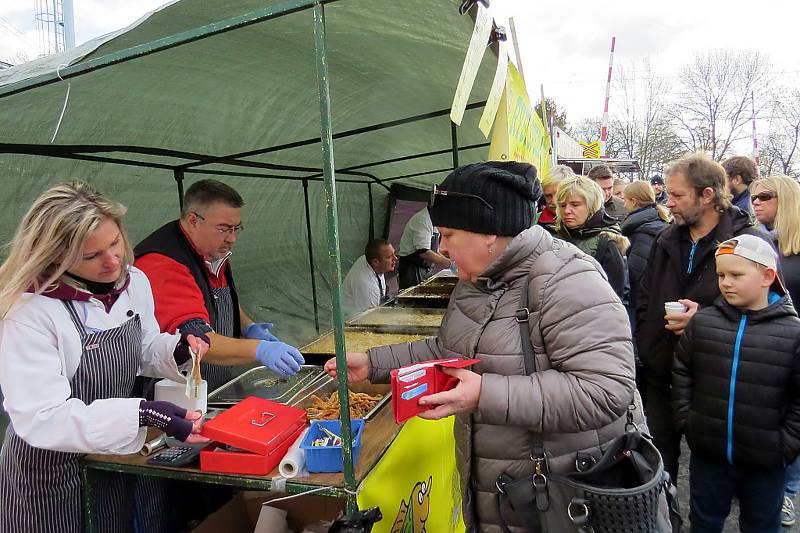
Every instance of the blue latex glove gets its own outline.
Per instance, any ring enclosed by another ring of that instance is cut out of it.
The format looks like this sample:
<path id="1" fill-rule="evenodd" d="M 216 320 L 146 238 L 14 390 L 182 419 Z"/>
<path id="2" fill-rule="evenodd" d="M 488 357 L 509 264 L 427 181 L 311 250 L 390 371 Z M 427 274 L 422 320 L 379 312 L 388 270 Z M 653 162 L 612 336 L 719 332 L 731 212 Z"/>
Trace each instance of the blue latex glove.
<path id="1" fill-rule="evenodd" d="M 305 362 L 303 357 L 297 349 L 285 343 L 278 341 L 261 341 L 257 348 L 256 357 L 259 362 L 283 378 L 296 374 L 300 369 L 300 365 Z"/>
<path id="2" fill-rule="evenodd" d="M 279 339 L 269 331 L 274 325 L 273 323 L 253 323 L 244 330 L 244 337 L 248 339 L 252 339 L 268 341 L 279 341 Z"/>

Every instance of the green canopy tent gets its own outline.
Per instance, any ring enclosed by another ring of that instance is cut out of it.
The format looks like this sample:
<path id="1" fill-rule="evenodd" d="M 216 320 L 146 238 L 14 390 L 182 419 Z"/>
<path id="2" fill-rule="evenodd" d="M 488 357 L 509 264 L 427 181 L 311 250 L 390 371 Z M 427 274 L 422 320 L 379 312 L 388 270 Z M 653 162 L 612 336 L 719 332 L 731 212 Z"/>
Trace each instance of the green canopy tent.
<path id="1" fill-rule="evenodd" d="M 0 238 L 7 241 L 30 201 L 47 186 L 64 179 L 84 178 L 129 207 L 126 223 L 134 243 L 177 214 L 176 178 L 187 184 L 206 176 L 224 180 L 241 192 L 247 204 L 243 212 L 245 229 L 233 259 L 244 306 L 257 317 L 275 322 L 277 334 L 299 344 L 315 334 L 315 314 L 322 330 L 330 328 L 330 278 L 328 274 L 316 66 L 311 1 L 239 0 L 216 1 L 184 0 L 155 11 L 125 30 L 97 39 L 70 52 L 42 59 L 0 72 L 0 178 L 6 197 L 0 216 Z M 373 231 L 382 232 L 388 184 L 399 182 L 426 187 L 442 178 L 453 165 L 453 137 L 448 114 L 473 24 L 470 17 L 458 14 L 459 2 L 342 0 L 327 7 L 327 38 L 342 266 L 345 273 Z M 487 142 L 476 127 L 496 62 L 487 53 L 473 91 L 473 101 L 457 134 L 460 164 L 485 158 Z M 199 29 L 220 21 L 230 30 L 205 37 Z M 188 42 L 175 46 L 181 33 Z"/>
<path id="2" fill-rule="evenodd" d="M 125 222 L 134 243 L 177 214 L 179 192 L 191 181 L 210 176 L 228 182 L 245 197 L 244 232 L 233 259 L 242 304 L 256 319 L 274 321 L 280 337 L 298 344 L 333 324 L 337 334 L 337 359 L 343 364 L 343 339 L 338 284 L 340 258 L 345 269 L 361 252 L 365 242 L 385 215 L 388 184 L 396 182 L 425 187 L 441 179 L 453 166 L 485 158 L 487 143 L 476 127 L 496 62 L 483 60 L 461 129 L 453 128 L 447 116 L 474 22 L 459 12 L 460 3 L 453 0 L 339 0 L 181 0 L 152 13 L 131 26 L 60 55 L 45 58 L 0 72 L 0 181 L 5 193 L 0 219 L 0 238 L 8 240 L 30 201 L 49 185 L 65 179 L 85 179 L 130 208 Z M 349 445 L 345 447 L 345 485 L 354 489 Z M 343 421 L 350 419 L 343 401 Z"/>

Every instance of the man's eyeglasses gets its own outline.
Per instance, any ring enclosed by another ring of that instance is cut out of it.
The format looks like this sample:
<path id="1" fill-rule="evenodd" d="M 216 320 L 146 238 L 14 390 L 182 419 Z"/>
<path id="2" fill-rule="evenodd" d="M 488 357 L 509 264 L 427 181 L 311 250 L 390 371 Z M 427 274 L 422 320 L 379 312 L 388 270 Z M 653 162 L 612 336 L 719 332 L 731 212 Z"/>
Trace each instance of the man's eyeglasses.
<path id="1" fill-rule="evenodd" d="M 755 194 L 751 196 L 751 202 L 755 202 L 757 200 L 761 202 L 766 202 L 774 198 L 777 198 L 778 196 L 777 192 L 771 191 L 762 191 L 761 193 Z"/>
<path id="2" fill-rule="evenodd" d="M 240 224 L 235 226 L 221 224 L 214 227 L 220 234 L 237 235 L 241 233 L 244 229 L 244 226 Z M 205 222 L 207 220 L 203 216 L 196 212 L 192 211 L 192 213 L 200 219 Z"/>
<path id="3" fill-rule="evenodd" d="M 430 207 L 434 206 L 437 196 L 444 196 L 466 198 L 472 198 L 479 201 L 490 210 L 494 210 L 494 207 L 487 201 L 483 198 L 477 195 L 444 190 L 439 189 L 437 185 L 433 185 L 429 205 Z"/>

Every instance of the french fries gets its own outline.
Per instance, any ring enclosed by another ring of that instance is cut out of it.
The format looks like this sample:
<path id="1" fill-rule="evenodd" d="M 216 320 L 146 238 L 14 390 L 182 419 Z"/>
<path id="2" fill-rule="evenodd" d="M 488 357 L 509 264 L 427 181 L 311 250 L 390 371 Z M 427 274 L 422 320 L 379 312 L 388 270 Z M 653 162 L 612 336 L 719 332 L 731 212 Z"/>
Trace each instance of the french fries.
<path id="1" fill-rule="evenodd" d="M 333 392 L 330 397 L 324 400 L 316 395 L 311 396 L 312 404 L 307 410 L 309 418 L 325 420 L 334 420 L 339 419 L 339 400 L 338 392 Z M 379 394 L 372 396 L 368 394 L 349 391 L 350 411 L 351 418 L 362 418 L 384 397 Z"/>

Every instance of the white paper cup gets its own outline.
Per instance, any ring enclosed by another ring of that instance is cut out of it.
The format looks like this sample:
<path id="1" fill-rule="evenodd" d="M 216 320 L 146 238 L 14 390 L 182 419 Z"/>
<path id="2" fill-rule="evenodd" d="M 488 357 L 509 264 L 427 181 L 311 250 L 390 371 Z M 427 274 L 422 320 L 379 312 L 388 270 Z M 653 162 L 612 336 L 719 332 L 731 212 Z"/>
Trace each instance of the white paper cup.
<path id="1" fill-rule="evenodd" d="M 685 313 L 688 309 L 688 307 L 676 301 L 674 302 L 666 302 L 664 305 L 665 310 L 665 314 Z M 670 325 L 674 324 L 674 321 L 667 321 Z"/>

